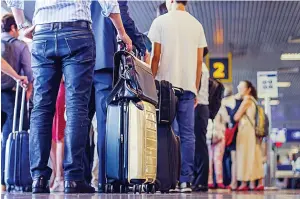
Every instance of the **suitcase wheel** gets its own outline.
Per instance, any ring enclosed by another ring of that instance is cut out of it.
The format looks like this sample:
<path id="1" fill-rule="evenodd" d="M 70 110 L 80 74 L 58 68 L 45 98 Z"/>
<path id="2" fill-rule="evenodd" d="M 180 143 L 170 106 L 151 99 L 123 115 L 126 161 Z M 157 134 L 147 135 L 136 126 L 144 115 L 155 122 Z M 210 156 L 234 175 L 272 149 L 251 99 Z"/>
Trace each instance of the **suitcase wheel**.
<path id="1" fill-rule="evenodd" d="M 147 194 L 151 193 L 154 194 L 155 192 L 155 185 L 153 184 L 145 184 L 144 186 L 144 190 Z"/>
<path id="2" fill-rule="evenodd" d="M 140 185 L 136 184 L 134 185 L 133 186 L 133 190 L 134 194 L 139 193 L 141 194 L 143 190 L 143 185 Z"/>
<path id="3" fill-rule="evenodd" d="M 105 193 L 114 193 L 114 189 L 113 185 L 109 184 L 106 184 L 105 187 Z"/>
<path id="4" fill-rule="evenodd" d="M 120 185 L 119 190 L 120 193 L 128 193 L 128 189 L 126 185 Z"/>

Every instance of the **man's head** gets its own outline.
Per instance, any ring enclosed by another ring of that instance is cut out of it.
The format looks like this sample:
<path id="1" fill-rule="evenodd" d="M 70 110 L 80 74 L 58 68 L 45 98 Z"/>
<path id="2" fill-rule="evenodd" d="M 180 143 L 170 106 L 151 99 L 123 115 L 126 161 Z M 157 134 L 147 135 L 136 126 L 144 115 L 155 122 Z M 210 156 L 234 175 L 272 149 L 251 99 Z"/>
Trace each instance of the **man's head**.
<path id="1" fill-rule="evenodd" d="M 157 17 L 161 15 L 165 14 L 169 11 L 168 10 L 166 6 L 166 2 L 165 2 L 161 4 L 160 4 L 158 8 L 157 9 Z"/>
<path id="2" fill-rule="evenodd" d="M 16 22 L 13 15 L 11 14 L 7 14 L 2 17 L 1 25 L 2 31 L 3 32 L 7 32 L 12 36 L 16 38 L 20 37 L 19 36 L 19 33 Z"/>
<path id="3" fill-rule="evenodd" d="M 169 11 L 175 8 L 176 10 L 177 5 L 180 4 L 184 6 L 186 6 L 187 2 L 187 0 L 181 0 L 183 1 L 177 0 L 166 0 L 166 6 Z"/>

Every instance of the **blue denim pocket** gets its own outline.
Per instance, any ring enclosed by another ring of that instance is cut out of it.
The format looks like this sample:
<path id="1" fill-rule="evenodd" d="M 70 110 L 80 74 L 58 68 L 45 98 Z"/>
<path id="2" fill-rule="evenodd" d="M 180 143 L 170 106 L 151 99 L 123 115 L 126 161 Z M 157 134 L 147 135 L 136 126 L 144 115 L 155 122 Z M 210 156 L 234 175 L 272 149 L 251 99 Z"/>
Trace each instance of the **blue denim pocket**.
<path id="1" fill-rule="evenodd" d="M 95 61 L 96 54 L 95 45 L 95 41 L 93 35 L 94 34 L 89 33 L 91 34 L 73 36 L 65 37 L 65 40 L 69 50 L 70 54 L 70 59 L 77 61 L 81 63 L 93 61 Z"/>
<path id="2" fill-rule="evenodd" d="M 33 67 L 41 65 L 47 62 L 46 56 L 45 55 L 46 49 L 46 45 L 47 41 L 45 40 L 34 40 L 32 44 L 31 57 L 31 63 Z"/>

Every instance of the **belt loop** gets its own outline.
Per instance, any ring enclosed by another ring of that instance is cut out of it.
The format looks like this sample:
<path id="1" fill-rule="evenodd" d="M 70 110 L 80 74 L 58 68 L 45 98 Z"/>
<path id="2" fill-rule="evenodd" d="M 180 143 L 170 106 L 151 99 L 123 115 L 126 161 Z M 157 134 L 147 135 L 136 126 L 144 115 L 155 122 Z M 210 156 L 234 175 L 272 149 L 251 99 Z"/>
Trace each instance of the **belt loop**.
<path id="1" fill-rule="evenodd" d="M 57 24 L 59 25 L 58 28 L 59 30 L 62 29 L 62 23 L 61 22 Z"/>
<path id="2" fill-rule="evenodd" d="M 51 32 L 54 28 L 54 23 L 51 23 L 50 26 L 50 27 Z"/>

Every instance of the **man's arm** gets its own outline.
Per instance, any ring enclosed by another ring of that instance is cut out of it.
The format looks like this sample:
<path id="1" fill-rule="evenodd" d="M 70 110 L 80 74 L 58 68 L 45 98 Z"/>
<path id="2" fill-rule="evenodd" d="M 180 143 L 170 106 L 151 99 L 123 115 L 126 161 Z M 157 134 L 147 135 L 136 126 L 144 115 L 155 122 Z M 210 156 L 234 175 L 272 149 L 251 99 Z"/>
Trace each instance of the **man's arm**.
<path id="1" fill-rule="evenodd" d="M 196 83 L 197 93 L 199 92 L 200 88 L 201 77 L 202 71 L 203 54 L 203 48 L 198 48 L 197 53 L 197 63 L 196 78 Z"/>
<path id="2" fill-rule="evenodd" d="M 26 76 L 22 76 L 18 75 L 14 69 L 2 58 L 1 59 L 1 71 L 4 73 L 8 75 L 17 81 L 17 80 L 21 81 L 22 85 L 26 84 L 27 86 L 28 82 L 27 78 Z"/>
<path id="3" fill-rule="evenodd" d="M 161 44 L 156 42 L 153 43 L 152 53 L 151 68 L 153 76 L 156 77 L 158 69 L 159 61 L 160 63 L 161 51 Z"/>
<path id="4" fill-rule="evenodd" d="M 143 35 L 137 28 L 134 21 L 133 20 L 130 16 L 128 10 L 128 1 L 124 0 L 118 0 L 120 11 L 123 24 L 126 32 L 138 50 L 144 55 L 146 52 L 146 47 Z"/>
<path id="5" fill-rule="evenodd" d="M 130 51 L 132 50 L 132 42 L 128 35 L 126 34 L 122 21 L 120 14 L 120 12 L 119 5 L 117 0 L 98 0 L 103 10 L 102 13 L 105 16 L 110 18 L 115 27 L 117 31 L 118 35 L 122 41 L 126 44 L 127 50 Z"/>

